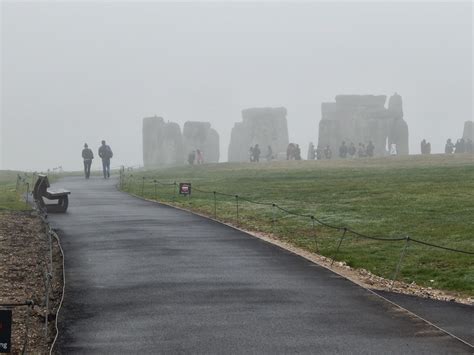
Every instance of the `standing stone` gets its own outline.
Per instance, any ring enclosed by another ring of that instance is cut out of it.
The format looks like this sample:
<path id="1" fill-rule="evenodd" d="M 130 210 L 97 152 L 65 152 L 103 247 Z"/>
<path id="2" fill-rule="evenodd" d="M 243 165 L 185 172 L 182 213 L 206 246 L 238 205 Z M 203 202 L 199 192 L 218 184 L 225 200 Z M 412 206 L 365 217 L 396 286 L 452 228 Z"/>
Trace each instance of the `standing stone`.
<path id="1" fill-rule="evenodd" d="M 184 124 L 183 131 L 183 141 L 185 154 L 189 154 L 191 151 L 199 149 L 203 154 L 204 162 L 218 163 L 220 150 L 219 141 L 219 135 L 211 126 L 210 122 L 204 122 L 188 121 Z"/>
<path id="2" fill-rule="evenodd" d="M 145 167 L 150 167 L 159 165 L 160 158 L 159 155 L 160 142 L 159 141 L 158 133 L 164 124 L 163 117 L 153 117 L 143 118 L 143 130 L 142 134 L 143 138 L 143 162 Z"/>
<path id="3" fill-rule="evenodd" d="M 181 130 L 177 123 L 167 122 L 161 117 L 154 116 L 154 117 L 143 118 L 143 161 L 146 168 L 167 165 L 182 164 L 184 160 L 183 139 L 182 141 Z"/>
<path id="4" fill-rule="evenodd" d="M 463 139 L 466 140 L 471 139 L 469 140 L 474 141 L 474 121 L 466 121 L 464 125 L 463 135 Z"/>
<path id="5" fill-rule="evenodd" d="M 242 110 L 242 122 L 236 122 L 232 130 L 228 154 L 228 162 L 243 162 L 249 160 L 249 148 L 258 143 L 260 148 L 264 153 L 270 145 L 275 156 L 284 155 L 288 146 L 289 142 L 287 122 L 287 110 L 283 107 L 279 108 L 253 108 Z"/>
<path id="6" fill-rule="evenodd" d="M 371 140 L 375 146 L 374 155 L 378 156 L 387 155 L 387 148 L 394 142 L 397 146 L 398 155 L 408 155 L 408 126 L 403 117 L 402 97 L 396 93 L 389 100 L 388 108 L 385 109 L 386 95 L 338 95 L 334 103 L 322 103 L 321 110 L 322 116 L 319 125 L 319 137 L 318 146 L 323 147 L 329 146 L 336 153 L 344 140 L 349 145 L 352 141 L 356 146 L 360 143 L 367 145 Z"/>

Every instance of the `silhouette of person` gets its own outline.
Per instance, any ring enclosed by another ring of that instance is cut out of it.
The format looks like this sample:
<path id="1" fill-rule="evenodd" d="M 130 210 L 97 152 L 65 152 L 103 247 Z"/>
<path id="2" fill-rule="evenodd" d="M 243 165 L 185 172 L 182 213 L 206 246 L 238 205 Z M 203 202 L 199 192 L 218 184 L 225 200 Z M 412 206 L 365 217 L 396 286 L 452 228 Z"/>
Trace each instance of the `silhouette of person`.
<path id="1" fill-rule="evenodd" d="M 203 152 L 199 149 L 197 149 L 196 152 L 196 160 L 197 164 L 203 164 L 204 162 Z"/>
<path id="2" fill-rule="evenodd" d="M 193 151 L 189 153 L 188 158 L 188 162 L 190 165 L 194 165 L 195 160 L 196 156 L 196 153 L 193 149 Z"/>
<path id="3" fill-rule="evenodd" d="M 273 152 L 271 146 L 268 146 L 266 156 L 267 161 L 271 161 L 273 158 Z"/>
<path id="4" fill-rule="evenodd" d="M 261 152 L 258 144 L 257 143 L 253 149 L 253 154 L 254 162 L 259 162 L 259 159 Z"/>
<path id="5" fill-rule="evenodd" d="M 82 155 L 84 166 L 84 170 L 85 178 L 88 179 L 89 179 L 90 175 L 90 170 L 92 162 L 92 161 L 94 158 L 94 156 L 92 150 L 89 148 L 87 143 L 84 144 L 84 148 L 82 151 Z"/>
<path id="6" fill-rule="evenodd" d="M 369 144 L 367 146 L 367 156 L 369 157 L 373 157 L 374 153 L 375 146 L 374 145 L 372 141 L 369 141 Z"/>
<path id="7" fill-rule="evenodd" d="M 451 139 L 449 138 L 446 143 L 445 148 L 445 154 L 452 154 L 454 151 L 454 146 L 455 148 L 454 144 L 453 144 Z"/>
<path id="8" fill-rule="evenodd" d="M 113 153 L 109 145 L 106 144 L 105 140 L 102 140 L 102 144 L 98 151 L 99 156 L 102 160 L 103 170 L 104 179 L 110 178 L 110 160 L 113 156 Z"/>
<path id="9" fill-rule="evenodd" d="M 339 149 L 339 154 L 340 158 L 346 158 L 348 151 L 348 149 L 346 145 L 345 141 L 343 141 Z"/>

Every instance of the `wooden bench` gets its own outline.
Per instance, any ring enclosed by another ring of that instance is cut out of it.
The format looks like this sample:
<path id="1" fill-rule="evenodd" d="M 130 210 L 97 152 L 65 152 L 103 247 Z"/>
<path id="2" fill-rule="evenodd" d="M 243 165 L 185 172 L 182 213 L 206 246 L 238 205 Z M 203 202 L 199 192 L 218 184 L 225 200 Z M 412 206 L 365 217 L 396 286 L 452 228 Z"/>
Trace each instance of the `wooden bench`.
<path id="1" fill-rule="evenodd" d="M 51 190 L 49 181 L 47 176 L 39 174 L 34 187 L 33 192 L 33 196 L 40 208 L 44 209 L 48 212 L 53 213 L 63 213 L 67 211 L 68 205 L 68 196 L 71 192 L 63 189 Z M 53 201 L 57 201 L 57 204 L 47 204 L 44 199 Z"/>

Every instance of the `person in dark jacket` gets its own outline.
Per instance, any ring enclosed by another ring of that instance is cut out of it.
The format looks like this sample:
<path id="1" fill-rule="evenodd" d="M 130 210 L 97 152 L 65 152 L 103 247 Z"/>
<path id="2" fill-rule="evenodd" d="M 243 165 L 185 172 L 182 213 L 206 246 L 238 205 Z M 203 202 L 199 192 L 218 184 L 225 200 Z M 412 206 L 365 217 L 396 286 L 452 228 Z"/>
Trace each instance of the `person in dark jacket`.
<path id="1" fill-rule="evenodd" d="M 87 143 L 84 144 L 84 148 L 82 151 L 82 155 L 84 166 L 85 179 L 89 179 L 90 175 L 90 170 L 92 162 L 92 161 L 94 158 L 94 156 L 92 150 L 89 148 Z"/>
<path id="2" fill-rule="evenodd" d="M 254 162 L 259 162 L 259 158 L 261 153 L 261 151 L 258 144 L 256 144 L 253 149 L 253 156 Z"/>
<path id="3" fill-rule="evenodd" d="M 339 149 L 339 154 L 340 158 L 345 159 L 347 156 L 348 151 L 348 147 L 346 145 L 345 141 L 343 141 L 342 144 Z"/>
<path id="4" fill-rule="evenodd" d="M 105 140 L 102 140 L 102 144 L 98 151 L 99 156 L 102 160 L 103 170 L 104 179 L 110 178 L 110 160 L 113 156 L 113 152 L 108 144 L 107 146 Z"/>
<path id="5" fill-rule="evenodd" d="M 448 139 L 445 146 L 445 154 L 452 154 L 454 152 L 454 148 L 455 148 L 454 144 L 453 144 L 451 139 Z"/>

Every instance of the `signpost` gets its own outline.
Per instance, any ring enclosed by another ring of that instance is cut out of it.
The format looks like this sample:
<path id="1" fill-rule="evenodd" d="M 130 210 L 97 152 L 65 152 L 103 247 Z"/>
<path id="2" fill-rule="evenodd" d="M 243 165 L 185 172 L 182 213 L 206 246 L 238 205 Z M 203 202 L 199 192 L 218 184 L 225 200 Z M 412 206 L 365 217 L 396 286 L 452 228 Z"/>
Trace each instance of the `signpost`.
<path id="1" fill-rule="evenodd" d="M 11 340 L 12 318 L 12 310 L 0 310 L 0 353 L 11 353 Z"/>
<path id="2" fill-rule="evenodd" d="M 191 195 L 191 183 L 180 183 L 179 186 L 179 194 L 187 196 L 187 195 Z"/>

